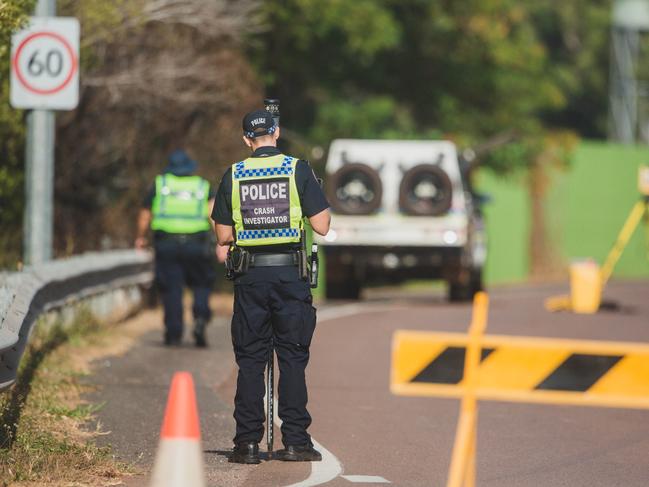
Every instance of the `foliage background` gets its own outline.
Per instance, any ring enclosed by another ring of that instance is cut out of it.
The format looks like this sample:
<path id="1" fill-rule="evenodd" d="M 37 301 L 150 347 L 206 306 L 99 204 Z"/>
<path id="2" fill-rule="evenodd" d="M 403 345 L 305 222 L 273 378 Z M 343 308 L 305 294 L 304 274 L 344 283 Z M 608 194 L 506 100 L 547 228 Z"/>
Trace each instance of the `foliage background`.
<path id="1" fill-rule="evenodd" d="M 21 112 L 11 109 L 8 103 L 9 95 L 9 61 L 10 39 L 12 32 L 24 25 L 27 19 L 26 13 L 32 10 L 35 0 L 18 0 L 12 1 L 0 0 L 0 230 L 0 267 L 15 259 L 21 248 L 21 234 L 24 186 L 23 171 L 24 131 L 23 118 Z M 10 258 L 4 257 L 7 253 L 13 254 Z"/>
<path id="2" fill-rule="evenodd" d="M 285 148 L 312 159 L 317 168 L 321 162 L 332 137 L 393 138 L 446 137 L 475 152 L 478 162 L 500 175 L 522 172 L 529 188 L 531 221 L 530 251 L 537 270 L 546 267 L 551 256 L 543 255 L 548 238 L 542 215 L 548 169 L 568 165 L 578 137 L 601 138 L 605 137 L 611 0 L 527 0 L 317 0 L 114 0 L 59 0 L 59 14 L 79 16 L 82 24 L 82 95 L 79 109 L 58 115 L 56 181 L 56 253 L 60 255 L 93 248 L 129 246 L 132 240 L 134 215 L 144 192 L 170 150 L 183 145 L 201 162 L 202 173 L 216 183 L 224 166 L 245 153 L 239 139 L 240 114 L 260 104 L 264 94 L 281 98 Z M 2 245 L 5 264 L 19 259 L 21 235 L 23 134 L 22 114 L 7 107 L 8 35 L 32 7 L 33 1 L 0 1 L 1 64 L 0 105 L 0 182 Z"/>

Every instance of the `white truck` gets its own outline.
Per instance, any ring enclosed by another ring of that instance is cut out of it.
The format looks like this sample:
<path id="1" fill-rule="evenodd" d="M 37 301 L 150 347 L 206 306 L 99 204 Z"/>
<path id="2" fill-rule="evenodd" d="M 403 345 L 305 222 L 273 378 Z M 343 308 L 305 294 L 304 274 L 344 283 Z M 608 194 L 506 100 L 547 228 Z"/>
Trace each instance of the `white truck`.
<path id="1" fill-rule="evenodd" d="M 453 301 L 469 300 L 482 286 L 482 270 L 486 257 L 486 240 L 482 218 L 458 159 L 456 146 L 450 141 L 371 140 L 338 139 L 331 144 L 326 165 L 326 189 L 333 213 L 330 233 L 317 241 L 324 250 L 326 261 L 326 296 L 331 299 L 358 299 L 362 285 L 378 283 L 397 283 L 409 279 L 444 279 L 448 284 L 448 298 Z"/>

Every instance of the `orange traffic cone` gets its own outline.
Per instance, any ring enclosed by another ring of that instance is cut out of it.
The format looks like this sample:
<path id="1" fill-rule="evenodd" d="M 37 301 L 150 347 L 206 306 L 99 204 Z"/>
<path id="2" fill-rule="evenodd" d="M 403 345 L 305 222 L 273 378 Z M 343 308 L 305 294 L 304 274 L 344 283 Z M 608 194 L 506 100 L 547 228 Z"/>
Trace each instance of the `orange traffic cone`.
<path id="1" fill-rule="evenodd" d="M 198 415 L 193 380 L 191 374 L 187 372 L 177 372 L 173 377 L 160 436 L 160 441 L 153 472 L 151 487 L 205 487 L 205 481 Z"/>

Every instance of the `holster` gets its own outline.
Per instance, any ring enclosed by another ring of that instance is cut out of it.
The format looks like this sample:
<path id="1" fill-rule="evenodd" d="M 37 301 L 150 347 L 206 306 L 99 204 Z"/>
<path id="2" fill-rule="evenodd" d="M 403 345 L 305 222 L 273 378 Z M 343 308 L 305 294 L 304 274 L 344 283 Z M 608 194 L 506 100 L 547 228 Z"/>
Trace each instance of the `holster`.
<path id="1" fill-rule="evenodd" d="M 309 280 L 309 265 L 308 258 L 306 250 L 302 249 L 297 251 L 298 257 L 298 271 L 299 275 L 302 280 Z"/>
<path id="2" fill-rule="evenodd" d="M 248 270 L 250 262 L 250 252 L 237 246 L 231 246 L 228 252 L 225 263 L 226 273 L 225 279 L 232 280 L 241 275 L 245 274 Z"/>

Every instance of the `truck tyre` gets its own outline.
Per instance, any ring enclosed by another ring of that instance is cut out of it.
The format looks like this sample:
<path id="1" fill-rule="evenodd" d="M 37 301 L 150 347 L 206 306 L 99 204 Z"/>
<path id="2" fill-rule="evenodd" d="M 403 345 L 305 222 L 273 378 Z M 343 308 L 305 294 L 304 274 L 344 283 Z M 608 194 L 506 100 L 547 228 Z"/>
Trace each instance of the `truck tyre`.
<path id="1" fill-rule="evenodd" d="M 448 281 L 448 300 L 451 302 L 464 302 L 471 301 L 476 293 L 484 289 L 482 279 L 482 269 L 475 269 L 470 271 L 468 281 L 464 282 L 458 281 Z"/>
<path id="2" fill-rule="evenodd" d="M 327 185 L 328 199 L 333 209 L 339 213 L 349 215 L 370 215 L 380 208 L 382 200 L 382 184 L 380 176 L 376 170 L 364 164 L 358 163 L 348 163 L 343 166 L 330 177 Z"/>
<path id="3" fill-rule="evenodd" d="M 431 164 L 420 164 L 409 169 L 404 175 L 400 184 L 399 197 L 399 204 L 402 211 L 409 215 L 418 216 L 440 216 L 446 214 L 451 207 L 453 192 L 452 183 L 447 173 L 439 167 Z"/>

